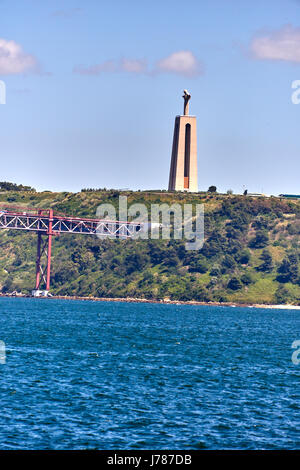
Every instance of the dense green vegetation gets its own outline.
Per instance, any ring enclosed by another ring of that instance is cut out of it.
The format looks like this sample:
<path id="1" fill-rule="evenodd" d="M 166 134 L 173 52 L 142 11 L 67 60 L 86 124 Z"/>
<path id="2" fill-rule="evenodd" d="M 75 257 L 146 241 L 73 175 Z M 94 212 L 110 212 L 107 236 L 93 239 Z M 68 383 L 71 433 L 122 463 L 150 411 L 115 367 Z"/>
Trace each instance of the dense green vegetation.
<path id="1" fill-rule="evenodd" d="M 25 186 L 21 184 L 17 184 L 9 182 L 0 182 L 0 191 L 36 191 L 35 189 L 29 186 Z"/>
<path id="2" fill-rule="evenodd" d="M 128 203 L 144 203 L 150 209 L 152 203 L 205 203 L 205 243 L 201 251 L 185 251 L 184 240 L 158 240 L 99 240 L 96 236 L 64 235 L 55 237 L 53 247 L 52 294 L 106 297 L 133 297 L 155 299 L 241 302 L 250 303 L 300 303 L 299 243 L 300 239 L 300 201 L 271 198 L 255 198 L 247 196 L 221 195 L 214 192 L 196 194 L 157 192 L 122 192 L 128 197 Z M 0 288 L 3 293 L 15 291 L 30 292 L 34 281 L 36 242 L 36 234 L 8 230 L 0 230 Z M 118 208 L 119 190 L 86 190 L 76 194 L 12 190 L 0 192 L 0 206 L 51 207 L 59 213 L 95 217 L 97 205 L 104 202 L 111 202 Z"/>

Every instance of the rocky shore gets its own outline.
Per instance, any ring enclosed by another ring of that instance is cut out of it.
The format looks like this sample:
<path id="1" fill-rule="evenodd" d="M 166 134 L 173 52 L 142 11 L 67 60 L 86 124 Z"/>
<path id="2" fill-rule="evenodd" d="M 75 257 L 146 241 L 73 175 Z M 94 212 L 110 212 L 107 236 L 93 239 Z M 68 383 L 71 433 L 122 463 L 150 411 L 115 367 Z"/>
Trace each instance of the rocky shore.
<path id="1" fill-rule="evenodd" d="M 211 302 L 189 301 L 182 301 L 166 299 L 160 300 L 127 297 L 125 298 L 110 298 L 87 296 L 68 296 L 54 295 L 50 295 L 47 297 L 39 297 L 39 299 L 51 299 L 74 300 L 86 301 L 107 302 L 115 302 L 138 303 L 158 304 L 185 305 L 208 306 L 234 307 L 253 308 L 283 309 L 300 310 L 300 305 L 282 304 L 277 305 L 273 304 L 247 304 L 241 303 L 219 302 Z M 32 296 L 20 293 L 16 292 L 18 293 L 4 294 L 0 293 L 0 297 L 5 297 L 32 298 Z"/>

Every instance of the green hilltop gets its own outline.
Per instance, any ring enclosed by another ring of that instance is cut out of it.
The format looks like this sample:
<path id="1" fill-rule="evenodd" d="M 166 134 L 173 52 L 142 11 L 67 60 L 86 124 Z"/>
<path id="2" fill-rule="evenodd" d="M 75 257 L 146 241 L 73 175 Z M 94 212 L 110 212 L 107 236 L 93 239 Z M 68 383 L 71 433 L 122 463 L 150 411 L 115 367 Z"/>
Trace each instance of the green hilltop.
<path id="1" fill-rule="evenodd" d="M 99 240 L 96 236 L 70 235 L 66 234 L 54 238 L 52 264 L 51 293 L 57 295 L 121 298 L 132 297 L 157 300 L 204 301 L 279 304 L 300 304 L 299 242 L 300 238 L 300 201 L 276 198 L 224 195 L 213 193 L 201 193 L 195 194 L 152 191 L 84 190 L 79 193 L 35 192 L 32 188 L 22 186 L 0 187 L 0 207 L 13 207 L 52 208 L 57 212 L 72 216 L 95 217 L 98 204 L 111 202 L 118 209 L 119 195 L 128 195 L 128 204 L 143 203 L 149 209 L 153 203 L 205 204 L 205 243 L 200 251 L 186 251 L 185 240 Z M 11 230 L 0 230 L 0 292 L 5 293 L 17 292 L 30 293 L 34 286 L 36 245 L 36 234 Z"/>

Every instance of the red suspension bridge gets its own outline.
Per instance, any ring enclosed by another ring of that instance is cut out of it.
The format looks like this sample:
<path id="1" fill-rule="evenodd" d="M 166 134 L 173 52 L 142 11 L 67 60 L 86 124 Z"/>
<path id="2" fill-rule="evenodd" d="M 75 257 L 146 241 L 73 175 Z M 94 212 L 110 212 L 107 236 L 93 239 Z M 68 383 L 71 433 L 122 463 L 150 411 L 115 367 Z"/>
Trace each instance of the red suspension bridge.
<path id="1" fill-rule="evenodd" d="M 120 238 L 124 239 L 134 237 L 144 226 L 140 223 L 115 221 L 109 220 L 66 216 L 62 214 L 55 214 L 53 209 L 37 209 L 14 207 L 0 209 L 0 229 L 20 230 L 24 231 L 37 233 L 36 272 L 35 288 L 32 293 L 36 296 L 42 295 L 47 296 L 50 289 L 51 267 L 52 237 L 62 234 L 96 235 L 100 238 Z"/>

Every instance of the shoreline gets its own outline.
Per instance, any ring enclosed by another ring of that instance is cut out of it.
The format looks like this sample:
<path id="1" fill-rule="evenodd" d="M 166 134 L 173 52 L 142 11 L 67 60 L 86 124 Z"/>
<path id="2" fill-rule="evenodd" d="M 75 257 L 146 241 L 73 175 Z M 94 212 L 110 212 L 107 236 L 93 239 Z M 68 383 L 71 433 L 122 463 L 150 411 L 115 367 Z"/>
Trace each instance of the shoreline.
<path id="1" fill-rule="evenodd" d="M 186 301 L 163 299 L 165 300 L 159 300 L 129 297 L 125 298 L 108 298 L 102 297 L 82 296 L 53 295 L 46 297 L 36 297 L 42 299 L 79 300 L 83 301 L 106 302 L 113 302 L 136 303 L 161 304 L 164 305 L 181 305 L 204 306 L 236 307 L 247 308 L 283 309 L 290 310 L 300 310 L 300 305 L 282 304 L 256 304 L 229 302 L 216 302 L 212 301 L 208 302 L 194 301 Z M 14 295 L 0 293 L 0 297 L 13 298 L 34 298 L 33 296 L 24 294 Z"/>

